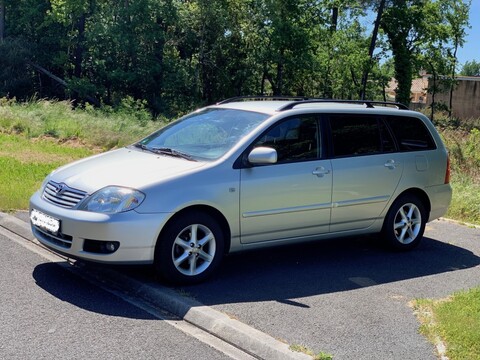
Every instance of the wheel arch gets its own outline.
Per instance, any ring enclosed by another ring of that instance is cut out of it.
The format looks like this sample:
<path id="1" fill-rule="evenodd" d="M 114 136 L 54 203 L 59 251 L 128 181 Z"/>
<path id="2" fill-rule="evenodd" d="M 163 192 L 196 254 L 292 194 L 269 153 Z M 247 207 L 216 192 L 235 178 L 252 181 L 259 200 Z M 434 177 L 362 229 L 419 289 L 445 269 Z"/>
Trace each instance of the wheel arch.
<path id="1" fill-rule="evenodd" d="M 427 193 L 423 190 L 419 188 L 409 188 L 400 193 L 394 198 L 386 209 L 385 216 L 382 222 L 382 233 L 384 230 L 386 221 L 391 208 L 396 201 L 403 196 L 410 195 L 416 196 L 421 201 L 425 208 L 427 215 L 427 222 L 429 221 L 431 209 L 431 203 Z"/>
<path id="2" fill-rule="evenodd" d="M 424 206 L 427 213 L 427 223 L 430 216 L 431 208 L 431 203 L 428 194 L 423 190 L 419 188 L 411 188 L 405 190 L 396 197 L 394 201 L 395 201 L 399 198 L 406 195 L 411 195 L 415 196 L 420 199 L 420 200 Z"/>
<path id="3" fill-rule="evenodd" d="M 158 237 L 157 242 L 161 240 L 163 234 L 170 223 L 176 219 L 183 216 L 188 213 L 199 212 L 205 213 L 217 220 L 222 230 L 225 239 L 224 250 L 225 254 L 229 252 L 231 243 L 231 231 L 228 222 L 223 214 L 218 210 L 210 206 L 206 205 L 192 205 L 181 210 L 175 213 L 165 224 L 160 232 Z"/>

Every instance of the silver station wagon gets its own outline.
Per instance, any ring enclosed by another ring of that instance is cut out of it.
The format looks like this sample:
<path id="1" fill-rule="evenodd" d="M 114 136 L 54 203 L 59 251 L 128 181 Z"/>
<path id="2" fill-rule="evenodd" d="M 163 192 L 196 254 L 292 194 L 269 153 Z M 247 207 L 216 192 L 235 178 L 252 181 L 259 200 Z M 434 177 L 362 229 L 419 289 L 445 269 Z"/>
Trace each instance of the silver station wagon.
<path id="1" fill-rule="evenodd" d="M 380 232 L 380 240 L 397 250 L 408 250 L 420 244 L 426 223 L 445 214 L 451 200 L 448 153 L 429 119 L 398 104 L 367 101 L 342 101 L 328 100 L 235 98 L 196 111 L 168 125 L 135 144 L 78 161 L 60 168 L 51 173 L 30 200 L 30 217 L 33 234 L 45 246 L 70 258 L 107 263 L 153 264 L 159 275 L 168 282 L 188 284 L 203 281 L 216 270 L 225 254 L 242 250 L 321 239 Z"/>

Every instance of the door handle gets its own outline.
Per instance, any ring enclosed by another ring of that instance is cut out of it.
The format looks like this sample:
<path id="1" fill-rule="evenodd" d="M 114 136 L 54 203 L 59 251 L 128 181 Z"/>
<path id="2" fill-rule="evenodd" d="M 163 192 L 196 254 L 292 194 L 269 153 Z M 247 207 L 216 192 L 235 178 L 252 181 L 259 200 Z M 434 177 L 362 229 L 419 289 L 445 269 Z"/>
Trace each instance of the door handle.
<path id="1" fill-rule="evenodd" d="M 386 167 L 392 170 L 396 168 L 397 166 L 394 160 L 392 159 L 390 160 L 389 160 L 383 165 Z"/>
<path id="2" fill-rule="evenodd" d="M 330 173 L 330 170 L 323 167 L 317 167 L 312 173 L 312 174 L 317 176 L 318 177 L 322 177 Z"/>

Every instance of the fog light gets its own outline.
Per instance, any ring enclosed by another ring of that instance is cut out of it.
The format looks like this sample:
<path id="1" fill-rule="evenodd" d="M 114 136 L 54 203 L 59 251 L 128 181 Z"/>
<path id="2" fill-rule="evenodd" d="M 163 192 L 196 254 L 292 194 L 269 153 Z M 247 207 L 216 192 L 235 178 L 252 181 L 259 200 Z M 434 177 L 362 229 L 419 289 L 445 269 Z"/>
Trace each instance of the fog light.
<path id="1" fill-rule="evenodd" d="M 115 243 L 111 242 L 107 242 L 105 245 L 105 247 L 106 251 L 111 252 L 117 251 L 116 250 L 116 248 Z"/>
<path id="2" fill-rule="evenodd" d="M 87 252 L 93 253 L 104 254 L 109 254 L 113 253 L 119 249 L 120 243 L 117 241 L 100 241 L 96 240 L 86 239 L 84 242 L 83 250 Z"/>

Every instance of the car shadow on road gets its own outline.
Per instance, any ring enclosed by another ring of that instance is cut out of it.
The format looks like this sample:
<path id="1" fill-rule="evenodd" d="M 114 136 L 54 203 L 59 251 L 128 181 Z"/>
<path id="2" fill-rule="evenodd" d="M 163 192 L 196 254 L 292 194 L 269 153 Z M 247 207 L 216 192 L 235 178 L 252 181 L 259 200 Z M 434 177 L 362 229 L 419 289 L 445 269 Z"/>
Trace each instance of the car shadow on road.
<path id="1" fill-rule="evenodd" d="M 32 275 L 38 286 L 60 300 L 73 305 L 81 309 L 110 316 L 115 316 L 127 318 L 147 320 L 158 320 L 154 316 L 128 303 L 115 295 L 104 290 L 63 269 L 56 264 L 51 262 L 39 264 L 35 267 Z"/>
<path id="2" fill-rule="evenodd" d="M 230 255 L 225 259 L 217 277 L 200 285 L 186 287 L 182 288 L 205 305 L 276 300 L 281 302 L 303 297 L 344 291 L 416 278 L 474 267 L 480 264 L 480 258 L 469 250 L 430 238 L 425 237 L 417 249 L 407 252 L 392 252 L 385 249 L 370 237 L 331 240 L 319 242 Z"/>
<path id="3" fill-rule="evenodd" d="M 410 252 L 392 252 L 386 249 L 372 236 L 330 240 L 244 252 L 227 256 L 224 260 L 216 276 L 202 284 L 177 288 L 181 295 L 186 295 L 205 305 L 211 305 L 265 301 L 275 301 L 295 306 L 306 306 L 291 299 L 352 290 L 470 268 L 480 264 L 480 258 L 467 249 L 430 238 L 425 236 L 419 247 Z M 150 315 L 136 308 L 117 297 L 92 285 L 52 263 L 47 263 L 36 266 L 33 275 L 38 285 L 56 297 L 86 310 L 109 315 L 146 319 L 153 319 Z M 94 264 L 85 264 L 90 269 L 101 275 L 103 267 L 131 277 L 149 286 L 160 287 L 165 286 L 156 280 L 152 266 L 121 266 Z"/>

